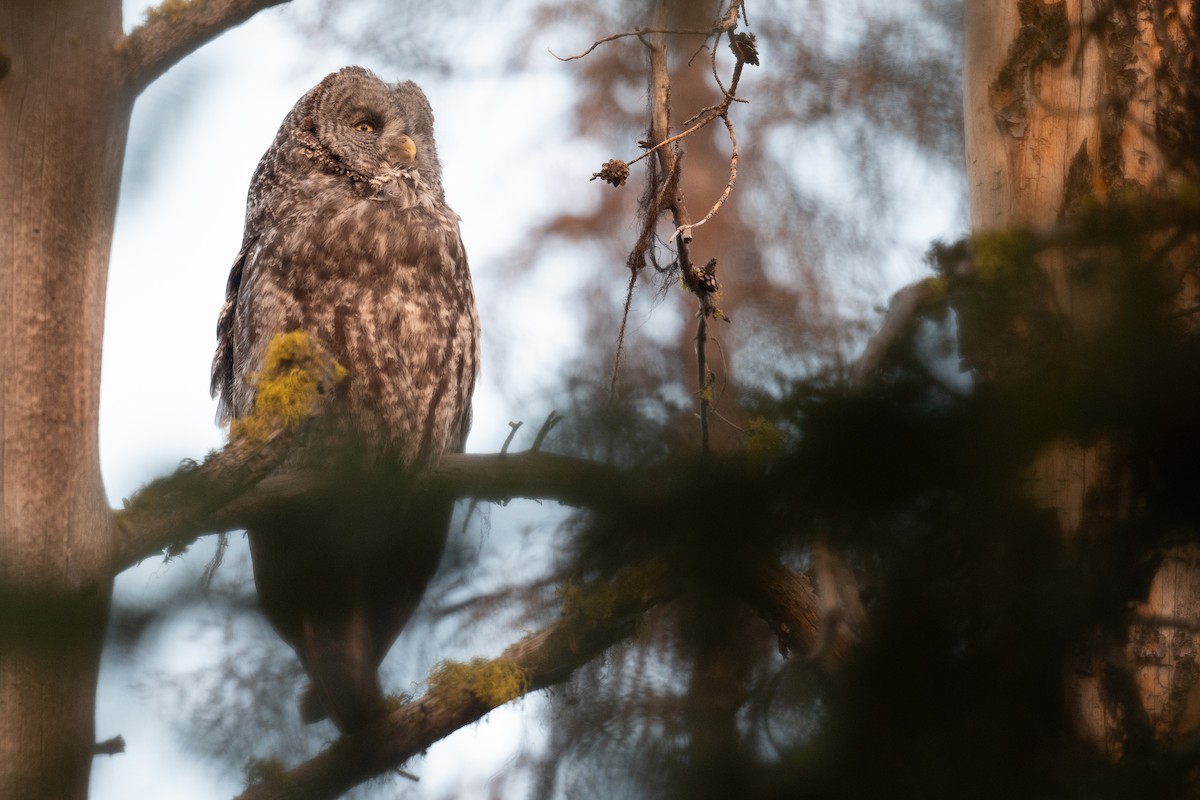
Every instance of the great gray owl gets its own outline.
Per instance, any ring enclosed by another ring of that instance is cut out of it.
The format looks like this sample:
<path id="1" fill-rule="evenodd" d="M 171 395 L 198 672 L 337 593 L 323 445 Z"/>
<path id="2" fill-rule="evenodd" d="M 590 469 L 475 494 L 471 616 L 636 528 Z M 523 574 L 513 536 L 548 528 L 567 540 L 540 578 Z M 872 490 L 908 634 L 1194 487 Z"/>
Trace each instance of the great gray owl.
<path id="1" fill-rule="evenodd" d="M 457 216 L 445 203 L 430 106 L 422 90 L 411 81 L 389 85 L 361 67 L 348 67 L 326 77 L 295 104 L 257 168 L 249 190 L 244 239 L 232 269 L 219 319 L 211 386 L 224 420 L 243 418 L 254 409 L 256 382 L 269 342 L 278 334 L 302 330 L 336 359 L 346 372 L 323 400 L 308 437 L 291 465 L 321 466 L 337 443 L 355 444 L 368 461 L 413 470 L 449 451 L 462 451 L 470 420 L 470 400 L 478 365 L 479 322 Z M 447 498 L 424 498 L 408 504 L 402 518 L 305 510 L 256 525 L 249 532 L 256 584 L 263 610 L 283 638 L 294 647 L 313 684 L 301 707 L 308 720 L 328 714 L 343 732 L 359 726 L 377 710 L 381 697 L 377 668 L 419 601 L 443 550 L 452 505 Z"/>

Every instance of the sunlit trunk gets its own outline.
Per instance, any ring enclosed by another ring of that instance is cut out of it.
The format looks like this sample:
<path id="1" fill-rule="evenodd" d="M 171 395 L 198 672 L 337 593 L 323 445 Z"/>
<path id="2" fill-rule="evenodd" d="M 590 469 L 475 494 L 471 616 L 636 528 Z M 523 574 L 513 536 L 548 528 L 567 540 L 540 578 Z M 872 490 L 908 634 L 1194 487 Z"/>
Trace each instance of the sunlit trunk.
<path id="1" fill-rule="evenodd" d="M 1160 66 L 1169 58 L 1191 58 L 1178 20 L 1192 13 L 1191 1 L 1147 0 L 1111 3 L 1088 0 L 969 0 L 965 4 L 964 62 L 967 164 L 972 222 L 975 232 L 1016 227 L 1049 228 L 1070 217 L 1088 202 L 1112 200 L 1133 189 L 1151 196 L 1173 193 L 1180 181 L 1156 144 L 1161 111 L 1177 97 Z M 1129 644 L 1100 642 L 1066 670 L 1073 710 L 1084 736 L 1117 757 L 1125 744 L 1116 707 L 1102 680 L 1108 659 L 1124 659 L 1124 668 L 1135 677 L 1142 707 L 1159 740 L 1187 733 L 1200 723 L 1192 653 L 1200 646 L 1200 637 L 1180 627 L 1137 626 L 1128 636 Z M 1029 490 L 1036 503 L 1056 512 L 1062 534 L 1069 537 L 1127 517 L 1136 498 L 1129 497 L 1120 441 L 1110 437 L 1084 443 L 1063 439 L 1046 446 L 1029 468 Z M 1050 251 L 1039 255 L 1039 266 L 1049 278 L 1047 305 L 1068 322 L 1070 335 L 1080 342 L 1106 326 L 1120 298 L 1106 281 L 1079 268 L 1078 254 Z M 1146 614 L 1189 621 L 1200 620 L 1200 554 L 1189 548 L 1168 553 L 1142 610 Z M 975 340 L 966 355 L 980 366 L 982 380 L 1002 382 L 1013 376 L 1005 354 L 988 352 L 987 342 Z"/>
<path id="2" fill-rule="evenodd" d="M 109 593 L 109 514 L 99 471 L 97 427 L 104 289 L 130 103 L 118 96 L 113 47 L 120 31 L 120 4 L 114 0 L 21 0 L 0 5 L 0 48 L 11 66 L 0 80 L 0 369 L 0 796 L 8 800 L 85 799 L 94 741 L 94 696 Z"/>

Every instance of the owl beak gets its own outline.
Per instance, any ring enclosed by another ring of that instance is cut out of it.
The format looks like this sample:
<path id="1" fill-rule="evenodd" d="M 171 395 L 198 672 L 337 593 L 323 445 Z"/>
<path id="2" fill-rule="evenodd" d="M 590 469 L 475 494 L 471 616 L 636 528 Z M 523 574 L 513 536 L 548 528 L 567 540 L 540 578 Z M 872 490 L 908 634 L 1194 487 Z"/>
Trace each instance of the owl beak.
<path id="1" fill-rule="evenodd" d="M 415 143 L 408 135 L 401 135 L 392 148 L 400 167 L 410 165 L 415 162 L 417 150 Z"/>

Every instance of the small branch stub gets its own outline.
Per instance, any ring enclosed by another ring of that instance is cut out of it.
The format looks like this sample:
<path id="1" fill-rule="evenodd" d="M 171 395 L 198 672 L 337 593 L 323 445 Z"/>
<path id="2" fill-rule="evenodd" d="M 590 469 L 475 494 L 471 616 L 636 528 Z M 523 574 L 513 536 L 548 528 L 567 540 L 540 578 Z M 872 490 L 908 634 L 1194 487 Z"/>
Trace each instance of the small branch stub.
<path id="1" fill-rule="evenodd" d="M 115 755 L 124 753 L 126 750 L 126 742 L 120 734 L 109 739 L 93 744 L 93 754 L 98 755 Z"/>

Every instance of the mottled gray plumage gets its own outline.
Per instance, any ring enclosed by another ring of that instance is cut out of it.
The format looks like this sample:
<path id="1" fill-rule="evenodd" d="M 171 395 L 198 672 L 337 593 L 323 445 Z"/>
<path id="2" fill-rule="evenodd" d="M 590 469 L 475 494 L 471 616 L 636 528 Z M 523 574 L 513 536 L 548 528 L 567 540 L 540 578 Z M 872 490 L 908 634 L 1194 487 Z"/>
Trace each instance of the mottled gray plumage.
<path id="1" fill-rule="evenodd" d="M 445 204 L 429 102 L 414 82 L 387 84 L 363 68 L 348 67 L 330 75 L 298 101 L 257 168 L 250 187 L 244 239 L 232 269 L 219 322 L 211 385 L 224 419 L 242 417 L 254 409 L 254 380 L 273 335 L 299 330 L 307 333 L 348 371 L 322 406 L 309 452 L 340 442 L 366 445 L 372 460 L 411 469 L 424 466 L 445 452 L 462 450 L 470 421 L 470 398 L 478 366 L 478 319 L 457 215 Z M 249 531 L 259 596 L 266 615 L 297 652 L 314 684 L 309 716 L 322 709 L 345 731 L 365 721 L 381 698 L 376 669 L 419 600 L 440 556 L 450 512 L 449 501 L 439 499 L 413 505 L 405 518 L 350 522 L 344 514 L 315 515 L 309 510 Z"/>

